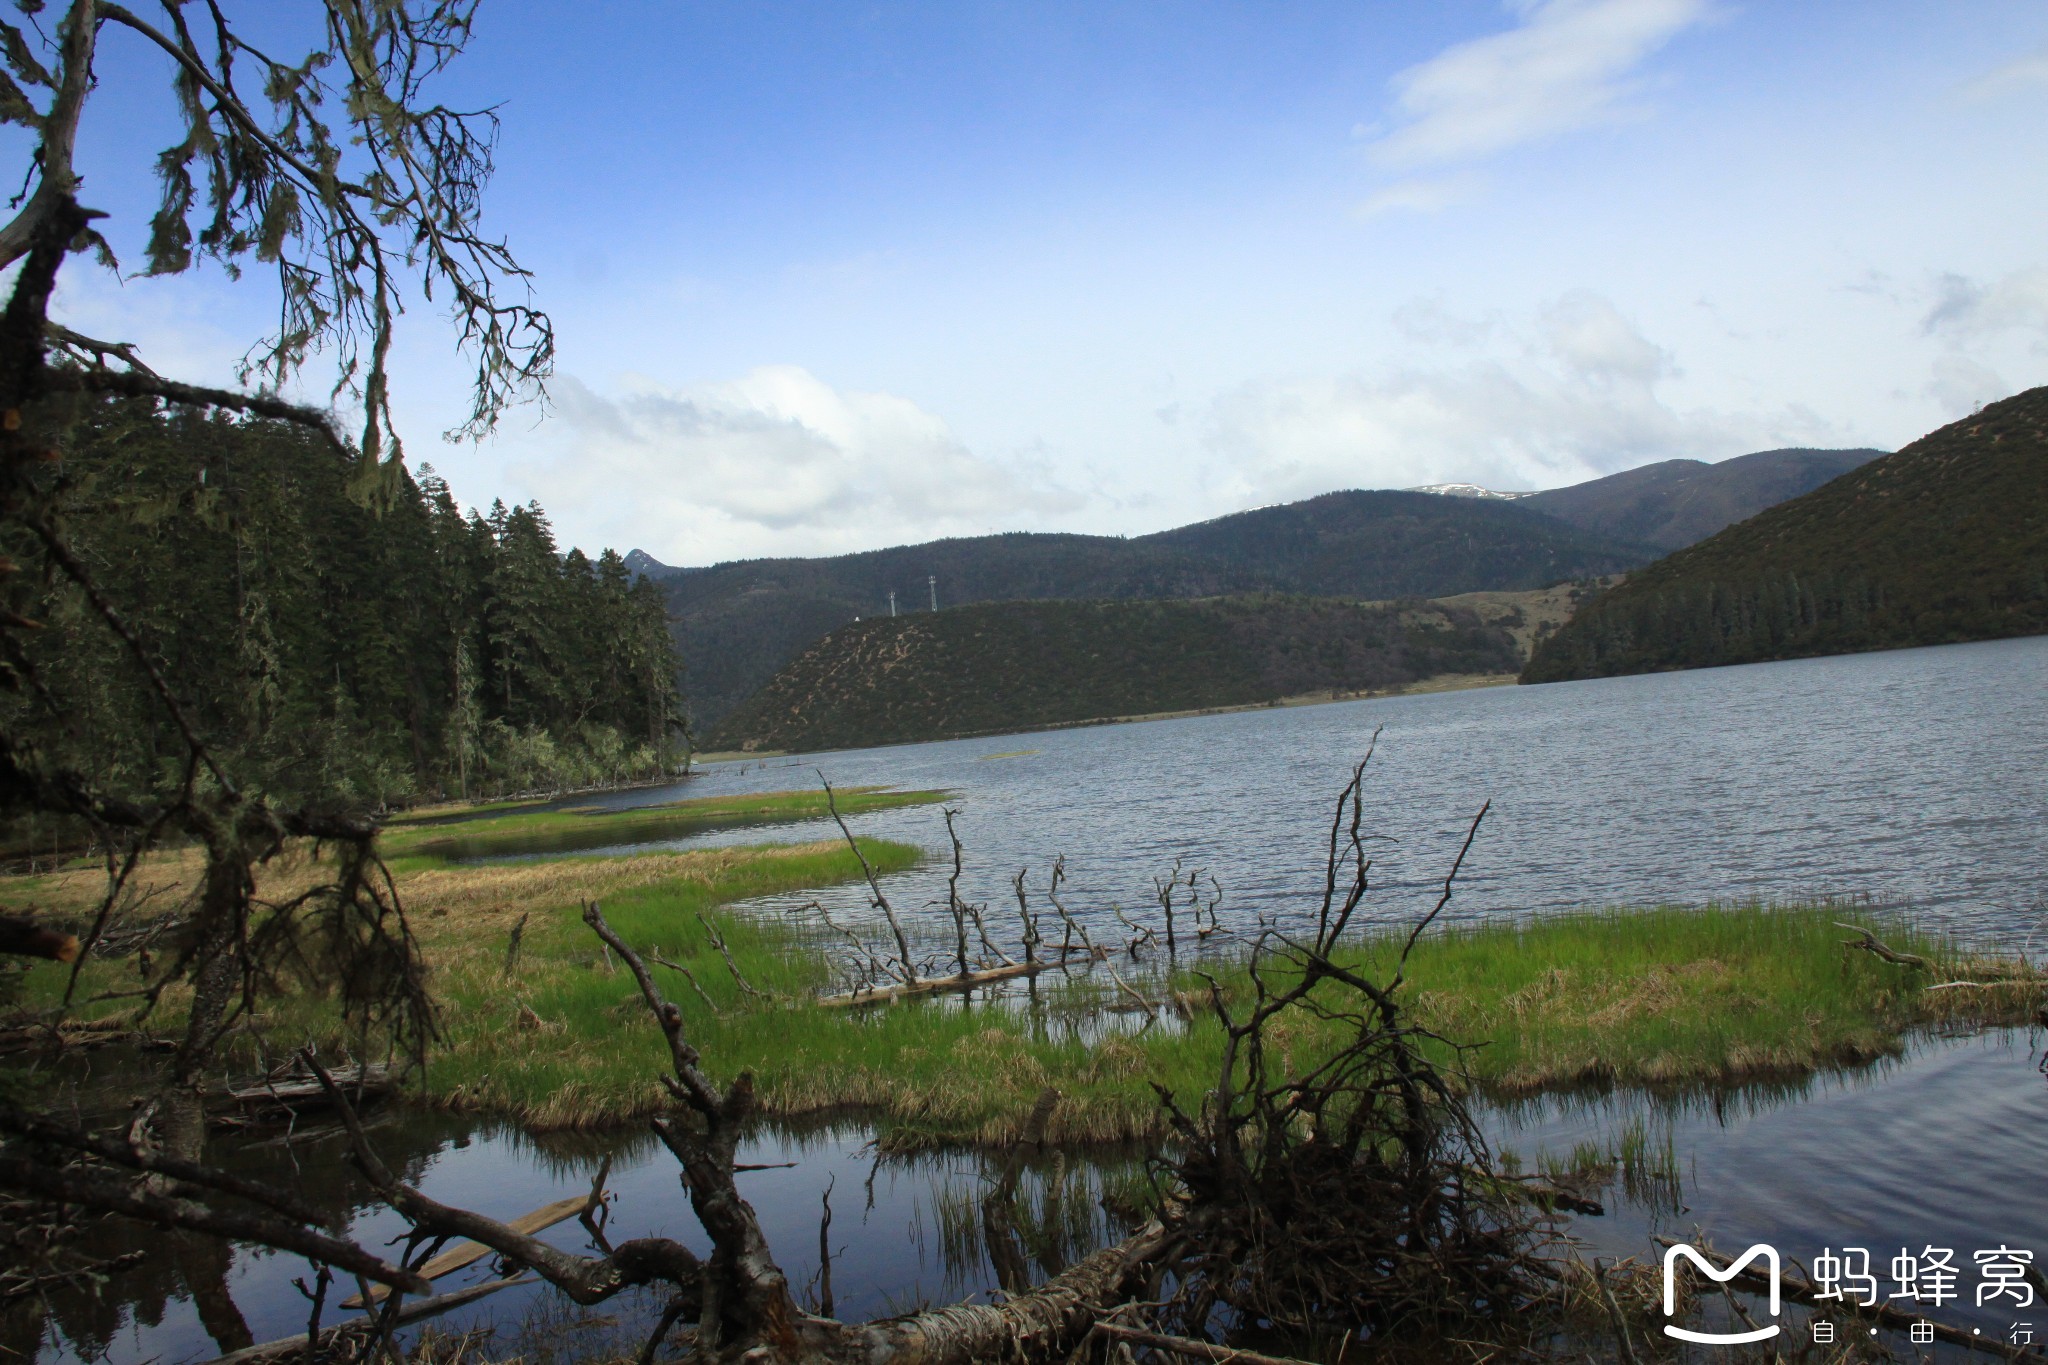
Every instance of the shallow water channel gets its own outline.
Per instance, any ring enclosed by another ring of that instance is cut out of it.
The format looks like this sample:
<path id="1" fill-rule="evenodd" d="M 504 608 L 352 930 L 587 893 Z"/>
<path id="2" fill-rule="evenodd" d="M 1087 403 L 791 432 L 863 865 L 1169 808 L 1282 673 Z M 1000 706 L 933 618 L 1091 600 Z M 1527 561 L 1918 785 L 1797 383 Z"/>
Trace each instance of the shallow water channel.
<path id="1" fill-rule="evenodd" d="M 1727 1253 L 1768 1241 L 1789 1261 L 1809 1266 L 1825 1249 L 1865 1248 L 1886 1294 L 1889 1261 L 1902 1247 L 1955 1249 L 1961 1300 L 1941 1306 L 1941 1320 L 2005 1339 L 2020 1321 L 2048 1330 L 2048 1304 L 1975 1303 L 1974 1251 L 2005 1247 L 2048 1251 L 2048 1207 L 2037 1188 L 2048 1161 L 2048 1091 L 2037 1032 L 2000 1030 L 1967 1036 L 1917 1038 L 1902 1057 L 1794 1083 L 1655 1096 L 1636 1093 L 1562 1095 L 1483 1112 L 1494 1147 L 1536 1170 L 1590 1150 L 1609 1157 L 1632 1146 L 1641 1156 L 1614 1171 L 1601 1194 L 1606 1214 L 1570 1218 L 1565 1230 L 1591 1257 L 1654 1259 L 1653 1235 L 1704 1232 Z M 829 1190 L 832 1307 L 841 1317 L 864 1318 L 991 1294 L 998 1282 L 983 1245 L 979 1202 L 1000 1173 L 1001 1156 L 961 1153 L 878 1157 L 860 1123 L 764 1127 L 740 1159 L 770 1167 L 741 1176 L 780 1261 L 809 1304 L 822 1303 L 820 1215 Z M 506 1218 L 587 1190 L 601 1163 L 610 1158 L 608 1237 L 668 1234 L 706 1251 L 668 1153 L 646 1133 L 537 1138 L 504 1126 L 437 1115 L 392 1113 L 372 1130 L 383 1159 L 431 1196 Z M 224 1259 L 196 1244 L 115 1279 L 102 1296 L 57 1294 L 39 1346 L 20 1331 L 0 1347 L 47 1360 L 186 1361 L 304 1331 L 308 1304 L 292 1281 L 311 1281 L 307 1265 L 289 1254 L 245 1251 Z M 1024 1170 L 1016 1219 L 1040 1279 L 1121 1233 L 1126 1224 L 1102 1205 L 1141 1186 L 1145 1167 L 1135 1152 L 1052 1156 Z M 564 1359 L 638 1345 L 660 1304 L 632 1295 L 586 1313 L 530 1283 L 508 1289 L 438 1320 L 445 1331 L 494 1323 L 496 1349 Z M 274 1140 L 232 1148 L 235 1168 L 351 1210 L 351 1235 L 372 1246 L 401 1229 L 397 1217 L 373 1205 L 333 1139 L 290 1145 Z M 586 1233 L 572 1220 L 543 1235 L 565 1248 L 586 1249 Z M 494 1277 L 488 1259 L 441 1282 L 448 1289 Z"/>
<path id="2" fill-rule="evenodd" d="M 1590 905 L 1839 895 L 1896 905 L 1991 949 L 2027 948 L 2048 898 L 2048 638 L 1525 688 L 1500 688 L 711 766 L 685 784 L 572 802 L 624 809 L 688 797 L 805 787 L 818 767 L 835 783 L 947 788 L 957 796 L 971 898 L 1000 905 L 1019 866 L 1039 885 L 1054 854 L 1067 854 L 1076 911 L 1113 929 L 1110 905 L 1149 906 L 1153 876 L 1179 859 L 1220 879 L 1227 926 L 1312 913 L 1331 803 L 1376 726 L 1385 725 L 1367 794 L 1377 857 L 1372 921 L 1404 924 L 1429 903 L 1479 803 L 1494 802 L 1448 915 L 1476 919 Z M 1528 1169 L 1582 1151 L 1647 1153 L 1617 1173 L 1605 1217 L 1574 1219 L 1571 1232 L 1599 1256 L 1654 1257 L 1653 1234 L 1705 1230 L 1729 1253 L 1763 1240 L 1804 1264 L 1828 1248 L 1866 1247 L 1879 1279 L 1899 1247 L 1950 1246 L 1965 1275 L 1944 1319 L 2004 1335 L 2028 1320 L 2048 1339 L 2048 1304 L 2027 1313 L 1971 1303 L 1974 1251 L 2009 1246 L 2048 1262 L 2048 1204 L 2037 1193 L 2048 1159 L 2048 1092 L 2034 1033 L 2003 1031 L 1963 1038 L 1918 1038 L 1902 1058 L 1788 1085 L 1678 1095 L 1559 1096 L 1488 1113 L 1488 1131 Z M 763 1129 L 742 1159 L 768 1167 L 743 1177 L 791 1282 L 821 1297 L 819 1213 L 830 1189 L 833 1309 L 856 1318 L 987 1294 L 996 1282 L 981 1244 L 978 1202 L 998 1158 L 962 1153 L 878 1159 L 861 1124 Z M 0 1349 L 50 1360 L 184 1361 L 305 1330 L 304 1264 L 274 1252 L 209 1253 L 195 1244 L 116 1279 L 101 1295 L 54 1295 L 50 1319 L 0 1338 Z M 610 1156 L 613 1237 L 660 1232 L 703 1246 L 668 1155 L 644 1135 L 542 1140 L 490 1123 L 392 1113 L 375 1132 L 385 1160 L 432 1195 L 508 1218 L 584 1189 Z M 1026 1174 L 1019 1210 L 1042 1275 L 1119 1231 L 1099 1197 L 1134 1185 L 1139 1161 L 1052 1159 Z M 515 1287 L 448 1316 L 441 1326 L 496 1323 L 499 1350 L 568 1358 L 636 1341 L 654 1307 L 631 1299 L 583 1315 L 534 1287 Z M 333 1142 L 243 1145 L 236 1166 L 352 1210 L 354 1236 L 374 1244 L 398 1228 L 347 1174 Z M 858 816 L 857 831 L 944 849 L 939 812 L 923 807 Z M 722 832 L 602 852 L 836 835 L 827 822 Z M 916 913 L 942 900 L 944 869 L 931 864 L 887 882 L 898 907 Z M 865 913 L 865 896 L 843 887 L 826 898 L 849 921 Z M 564 1246 L 583 1243 L 573 1221 L 546 1235 Z M 487 1277 L 488 1261 L 446 1282 Z"/>

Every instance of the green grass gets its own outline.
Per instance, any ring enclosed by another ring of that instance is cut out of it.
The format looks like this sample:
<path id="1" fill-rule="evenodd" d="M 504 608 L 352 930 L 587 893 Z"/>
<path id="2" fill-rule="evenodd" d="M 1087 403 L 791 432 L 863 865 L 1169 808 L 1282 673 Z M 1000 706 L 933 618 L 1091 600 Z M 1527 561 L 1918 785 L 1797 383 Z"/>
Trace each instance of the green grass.
<path id="1" fill-rule="evenodd" d="M 1586 1083 L 1671 1086 L 1797 1075 L 1891 1053 L 1912 1028 L 1952 1018 L 2018 1023 L 2038 1005 L 2041 986 L 1922 993 L 1927 977 L 1842 948 L 1831 907 L 1751 907 L 1621 910 L 1446 932 L 1418 944 L 1401 997 L 1415 1020 L 1456 1041 L 1483 1044 L 1463 1057 L 1480 1090 L 1505 1096 Z M 1161 1132 L 1154 1080 L 1192 1102 L 1213 1085 L 1220 1029 L 1207 1014 L 1131 1033 L 1091 1031 L 1086 1022 L 1111 1000 L 1106 982 L 1044 978 L 1039 1012 L 929 1000 L 858 1012 L 816 1007 L 811 997 L 831 987 L 830 947 L 798 923 L 727 911 L 713 914 L 748 982 L 774 999 L 744 995 L 695 918 L 728 892 L 652 886 L 606 901 L 606 916 L 625 937 L 691 969 L 709 1004 L 677 972 L 656 968 L 665 990 L 683 1007 L 691 1037 L 721 1079 L 752 1071 L 765 1109 L 790 1115 L 853 1107 L 882 1119 L 890 1146 L 1008 1141 L 1046 1084 L 1064 1093 L 1051 1136 L 1080 1143 L 1148 1140 Z M 452 1045 L 435 1071 L 434 1087 L 452 1102 L 508 1112 L 543 1126 L 604 1125 L 659 1106 L 662 1044 L 625 972 L 609 972 L 587 930 L 566 910 L 534 936 L 518 978 L 506 984 L 489 958 L 439 982 L 450 1007 Z M 1335 1031 L 1304 1013 L 1277 1023 L 1270 1038 L 1286 1065 L 1311 1063 L 1339 1040 Z M 1893 947 L 1934 957 L 1948 972 L 1974 969 L 1943 942 L 1893 923 L 1874 925 Z M 1390 935 L 1361 943 L 1353 959 L 1385 979 L 1400 943 Z M 1220 973 L 1227 999 L 1245 1000 L 1250 982 L 1241 968 Z M 538 1027 L 518 1028 L 521 1006 L 537 1017 Z"/>
<path id="2" fill-rule="evenodd" d="M 1156 1139 L 1162 1129 L 1153 1081 L 1194 1105 L 1214 1084 L 1220 1034 L 1198 978 L 1127 975 L 1162 1006 L 1163 1022 L 1141 1028 L 1110 1012 L 1119 994 L 1105 976 L 1045 974 L 1031 1008 L 932 998 L 861 1010 L 821 1008 L 815 997 L 846 984 L 836 976 L 845 946 L 813 923 L 734 903 L 858 878 L 858 863 L 841 843 L 452 866 L 422 841 L 392 864 L 421 942 L 447 1033 L 426 1078 L 432 1101 L 556 1128 L 622 1123 L 663 1106 L 664 1048 L 628 973 L 608 963 L 577 908 L 595 898 L 626 941 L 689 968 L 703 994 L 666 966 L 655 970 L 716 1078 L 754 1073 L 763 1109 L 788 1116 L 848 1108 L 875 1117 L 891 1147 L 1010 1141 L 1045 1085 L 1062 1090 L 1050 1137 L 1093 1143 Z M 1623 909 L 1448 929 L 1418 943 L 1398 996 L 1410 1021 L 1470 1047 L 1456 1059 L 1480 1091 L 1503 1097 L 1578 1085 L 1684 1086 L 1794 1077 L 1891 1053 L 1913 1029 L 1941 1022 L 2024 1023 L 2043 1002 L 2039 977 L 1986 990 L 1923 991 L 1930 980 L 1989 979 L 2013 966 L 1974 958 L 1897 920 L 1870 923 L 1895 948 L 1933 960 L 1931 976 L 1844 948 L 1835 918 L 1865 918 L 1837 906 L 1735 906 Z M 1274 1022 L 1268 1037 L 1280 1067 L 1310 1066 L 1341 1040 L 1332 1026 L 1304 1010 Z M 265 1021 L 273 1038 L 335 1037 L 330 1005 L 310 993 L 270 1004 Z M 803 811 L 808 793 L 693 804 L 687 818 Z M 1359 940 L 1344 955 L 1373 979 L 1390 979 L 1403 935 L 1391 932 Z M 498 816 L 521 837 L 578 820 L 614 822 L 622 817 L 549 812 Z M 323 873 L 286 859 L 266 866 L 264 895 L 279 896 Z M 917 849 L 863 839 L 870 861 L 884 874 L 914 865 Z M 27 974 L 25 999 L 47 1005 L 62 988 L 62 969 L 47 964 Z M 133 963 L 93 961 L 85 993 L 132 981 Z M 842 798 L 852 810 L 932 798 L 932 793 L 858 792 Z M 1229 1003 L 1242 1008 L 1251 991 L 1244 966 L 1214 968 Z M 754 995 L 741 990 L 698 916 L 719 927 Z M 526 916 L 519 965 L 504 974 L 507 934 Z M 149 1029 L 173 1034 L 181 1001 L 172 992 Z M 937 937 L 936 914 L 913 912 L 913 935 Z M 1196 1003 L 1191 1019 L 1171 1011 L 1173 996 Z M 161 875 L 196 873 L 182 854 Z"/>
<path id="3" fill-rule="evenodd" d="M 516 811 L 537 809 L 550 803 L 550 798 L 539 797 L 462 803 L 448 803 L 425 806 L 395 812 L 384 819 L 386 828 L 420 825 L 452 825 L 475 819 L 497 817 Z"/>
<path id="4" fill-rule="evenodd" d="M 560 852 L 677 838 L 710 829 L 822 818 L 830 813 L 823 791 L 792 791 L 699 798 L 615 811 L 589 807 L 542 810 L 481 811 L 477 819 L 387 828 L 379 845 L 389 857 L 424 856 L 448 860 L 531 852 Z M 878 787 L 856 787 L 835 793 L 840 814 L 847 815 L 939 802 L 948 794 L 941 791 L 896 791 Z"/>
<path id="5" fill-rule="evenodd" d="M 1841 907 L 1744 904 L 1691 908 L 1626 908 L 1451 930 L 1423 939 L 1410 960 L 1404 996 L 1416 1019 L 1450 1038 L 1485 1044 L 1468 1062 L 1474 1076 L 1495 1091 L 1514 1093 L 1578 1083 L 1649 1085 L 1747 1079 L 1867 1060 L 1894 1050 L 1903 1031 L 1950 1016 L 2025 1021 L 2041 984 L 1987 991 L 1922 992 L 1932 978 L 1842 946 L 1853 935 L 1834 926 L 1837 919 L 1869 924 L 1891 947 L 1934 960 L 1946 981 L 1984 968 L 1948 943 L 1896 919 L 1874 920 Z M 1371 974 L 1389 976 L 1399 943 L 1382 939 L 1358 954 Z"/>

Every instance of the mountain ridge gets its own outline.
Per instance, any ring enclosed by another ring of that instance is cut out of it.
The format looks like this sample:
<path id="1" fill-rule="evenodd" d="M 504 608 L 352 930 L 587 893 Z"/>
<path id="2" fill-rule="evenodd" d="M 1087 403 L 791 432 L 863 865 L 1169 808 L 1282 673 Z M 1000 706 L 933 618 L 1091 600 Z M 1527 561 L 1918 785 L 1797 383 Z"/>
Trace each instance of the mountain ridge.
<path id="1" fill-rule="evenodd" d="M 870 618 L 843 626 L 813 644 L 711 731 L 706 740 L 712 749 L 806 751 L 910 742 L 1063 726 L 1123 717 L 1267 704 L 1312 693 L 1388 690 L 1446 674 L 1511 676 L 1521 657 L 1511 630 L 1467 608 L 1430 603 L 1360 603 L 1322 598 L 1261 596 L 1197 600 L 1025 601 L 983 603 L 903 618 Z"/>
<path id="2" fill-rule="evenodd" d="M 940 608 L 1007 600 L 1174 600 L 1260 593 L 1287 593 L 1375 600 L 1442 597 L 1475 590 L 1531 588 L 1625 571 L 1654 557 L 1653 548 L 1616 542 L 1509 503 L 1390 491 L 1350 491 L 1226 516 L 1137 538 L 1030 532 L 945 540 L 822 559 L 769 559 L 738 561 L 665 577 L 695 723 L 707 732 L 811 643 L 859 618 L 887 617 L 891 590 L 900 614 L 927 611 L 934 579 Z"/>
<path id="3" fill-rule="evenodd" d="M 2048 386 L 2005 399 L 1658 561 L 1586 604 L 1570 622 L 1537 649 L 1522 679 L 1535 682 L 1749 662 L 2048 632 Z"/>
<path id="4" fill-rule="evenodd" d="M 1750 453 L 1714 463 L 1678 458 L 1642 466 L 1572 486 L 1528 495 L 1522 504 L 1597 534 L 1649 544 L 1667 552 L 1693 544 L 1768 507 L 1803 494 L 1885 453 L 1871 448 L 1839 449 L 1787 448 Z"/>
<path id="5" fill-rule="evenodd" d="M 1433 490 L 1347 490 L 1231 514 L 1133 538 L 1032 531 L 954 538 L 821 558 L 769 557 L 676 569 L 637 549 L 626 559 L 631 572 L 658 580 L 668 593 L 676 638 L 684 660 L 683 686 L 699 730 L 709 730 L 809 645 L 845 623 L 890 612 L 908 613 L 938 607 L 999 600 L 1181 599 L 1272 592 L 1377 599 L 1448 597 L 1471 591 L 1524 590 L 1627 571 L 1653 560 L 1666 545 L 1616 535 L 1605 527 L 1638 528 L 1664 538 L 1708 530 L 1817 484 L 1874 453 L 1791 450 L 1759 453 L 1722 462 L 1672 461 L 1566 489 L 1523 495 L 1479 496 L 1463 485 L 1432 486 Z"/>

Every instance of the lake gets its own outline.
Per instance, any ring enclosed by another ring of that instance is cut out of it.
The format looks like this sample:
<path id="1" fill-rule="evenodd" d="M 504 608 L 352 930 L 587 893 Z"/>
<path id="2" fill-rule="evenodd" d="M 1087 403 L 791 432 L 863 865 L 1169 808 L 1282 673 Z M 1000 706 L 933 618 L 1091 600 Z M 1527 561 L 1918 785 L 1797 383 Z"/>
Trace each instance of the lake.
<path id="1" fill-rule="evenodd" d="M 1835 896 L 1895 904 L 1973 939 L 2016 948 L 2048 913 L 2048 637 L 1545 685 L 1418 695 L 704 766 L 688 783 L 575 803 L 629 807 L 694 795 L 792 789 L 825 777 L 838 786 L 872 783 L 955 791 L 971 896 L 1003 908 L 1013 873 L 1025 866 L 1037 887 L 1055 855 L 1065 853 L 1077 910 L 1150 905 L 1153 879 L 1180 858 L 1222 882 L 1226 921 L 1306 914 L 1320 885 L 1331 806 L 1377 727 L 1383 727 L 1366 789 L 1368 820 L 1378 835 L 1372 919 L 1400 923 L 1428 908 L 1478 808 L 1492 802 L 1446 917 L 1472 919 L 1602 905 Z M 857 830 L 946 851 L 943 821 L 932 807 L 860 816 Z M 943 903 L 943 869 L 933 866 L 897 877 L 899 908 Z M 698 835 L 663 847 L 761 841 L 753 829 Z M 778 829 L 776 838 L 835 836 L 829 821 Z M 865 898 L 848 887 L 826 902 L 857 915 Z"/>
<path id="2" fill-rule="evenodd" d="M 2027 947 L 2048 907 L 2048 637 L 1577 683 L 1413 696 L 709 766 L 682 785 L 574 802 L 625 807 L 694 796 L 806 786 L 818 768 L 834 783 L 946 788 L 956 792 L 971 895 L 1003 909 L 1017 867 L 1041 887 L 1053 856 L 1066 854 L 1079 912 L 1150 905 L 1153 876 L 1180 859 L 1223 883 L 1225 922 L 1283 921 L 1312 909 L 1332 803 L 1378 726 L 1383 727 L 1366 790 L 1378 864 L 1372 918 L 1403 923 L 1429 906 L 1475 811 L 1493 802 L 1447 914 L 1472 919 L 1613 904 L 1839 896 L 1896 905 L 1987 946 Z M 1905 1058 L 1844 1074 L 1709 1095 L 1553 1097 L 1488 1114 L 1488 1130 L 1529 1164 L 1641 1124 L 1674 1154 L 1679 1184 L 1614 1198 L 1608 1218 L 1579 1220 L 1573 1230 L 1600 1254 L 1651 1256 L 1650 1233 L 1706 1227 L 1728 1251 L 1768 1238 L 1804 1261 L 1826 1246 L 1865 1245 L 1880 1261 L 1904 1244 L 2023 1247 L 2048 1260 L 2048 1209 L 2031 1192 L 2048 1159 L 2048 1090 L 2033 1032 L 1918 1041 Z M 813 1283 L 821 1196 L 832 1189 L 837 1310 L 859 1318 L 990 1288 L 972 1204 L 990 1175 L 984 1157 L 951 1154 L 878 1164 L 862 1127 L 763 1130 L 743 1160 L 797 1164 L 744 1177 L 793 1285 Z M 539 1141 L 494 1125 L 410 1115 L 380 1129 L 387 1158 L 434 1194 L 508 1217 L 586 1186 L 599 1159 L 614 1156 L 619 1233 L 665 1231 L 702 1245 L 668 1157 L 637 1133 L 596 1141 Z M 271 1252 L 165 1259 L 99 1298 L 56 1295 L 61 1312 L 43 1339 L 0 1341 L 48 1360 L 179 1361 L 217 1354 L 222 1285 L 256 1341 L 303 1330 L 302 1263 Z M 453 1319 L 504 1324 L 496 1349 L 554 1349 L 522 1338 L 629 1345 L 649 1305 L 627 1300 L 586 1316 L 515 1288 Z M 1047 1162 L 1025 1182 L 1047 1236 L 1040 1271 L 1115 1229 L 1092 1201 L 1129 1165 Z M 355 1235 L 375 1241 L 397 1227 L 338 1166 L 331 1147 L 247 1149 L 237 1161 L 256 1175 L 305 1182 L 351 1207 Z M 927 807 L 859 816 L 859 831 L 945 849 L 940 813 Z M 933 865 L 889 879 L 899 908 L 943 901 L 943 869 Z M 829 823 L 695 835 L 682 846 L 834 835 Z M 842 887 L 829 897 L 849 917 L 864 910 L 864 896 Z M 1949 1316 L 2004 1331 L 2007 1324 L 1970 1306 Z M 568 1223 L 549 1235 L 565 1247 L 582 1239 Z"/>

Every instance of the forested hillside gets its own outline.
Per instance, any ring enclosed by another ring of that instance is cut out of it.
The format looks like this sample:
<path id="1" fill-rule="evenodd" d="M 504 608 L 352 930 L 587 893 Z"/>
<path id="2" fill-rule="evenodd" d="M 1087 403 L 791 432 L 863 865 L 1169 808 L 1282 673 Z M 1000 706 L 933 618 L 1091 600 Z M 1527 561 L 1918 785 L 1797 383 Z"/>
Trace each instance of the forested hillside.
<path id="1" fill-rule="evenodd" d="M 61 513 L 72 548 L 133 634 L 138 650 L 178 684 L 182 714 L 218 752 L 235 758 L 275 796 L 372 805 L 432 794 L 471 794 L 627 778 L 666 770 L 678 742 L 675 656 L 658 587 L 633 580 L 618 554 L 559 556 L 547 519 L 537 505 L 463 515 L 446 484 L 424 469 L 372 509 L 350 494 L 344 462 L 306 430 L 282 422 L 162 415 L 143 403 L 89 405 L 63 443 Z M 0 696 L 27 726 L 35 687 L 66 697 L 78 725 L 42 741 L 121 791 L 181 782 L 174 716 L 137 673 L 110 656 L 122 646 L 105 631 L 70 628 L 90 610 L 78 588 L 25 536 L 5 553 L 38 571 L 8 577 L 7 609 L 54 627 L 35 634 L 23 660 L 26 688 Z"/>
<path id="2" fill-rule="evenodd" d="M 2048 388 L 2037 388 L 1998 403 L 1655 564 L 1583 607 L 1568 625 L 1538 648 L 1523 676 L 1530 683 L 2048 632 Z"/>
<path id="3" fill-rule="evenodd" d="M 709 747 L 817 750 L 991 733 L 1111 717 L 1248 704 L 1315 693 L 1390 689 L 1442 674 L 1512 674 L 1521 658 L 1508 629 L 1484 623 L 1475 612 L 1425 603 L 1367 605 L 1316 598 L 1255 596 L 1198 601 L 1052 601 L 991 603 L 896 618 L 872 618 L 840 628 L 805 652 L 708 736 Z"/>
<path id="4" fill-rule="evenodd" d="M 904 614 L 928 609 L 933 576 L 940 607 L 1023 599 L 1179 599 L 1268 592 L 1384 599 L 1436 597 L 1471 591 L 1528 589 L 1624 571 L 1653 557 L 1653 550 L 1584 532 L 1516 505 L 1415 493 L 1352 491 L 1244 513 L 1142 537 L 1016 534 L 950 540 L 831 558 L 744 561 L 666 575 L 686 672 L 685 690 L 699 729 L 707 732 L 807 646 L 858 617 L 887 616 L 891 590 Z"/>
<path id="5" fill-rule="evenodd" d="M 1885 453 L 1875 449 L 1791 449 L 1758 452 L 1711 463 L 1686 458 L 1661 461 L 1569 487 L 1527 495 L 1519 505 L 1558 518 L 1588 532 L 1646 544 L 1666 553 L 1700 541 L 1767 508 L 1802 495 Z"/>

